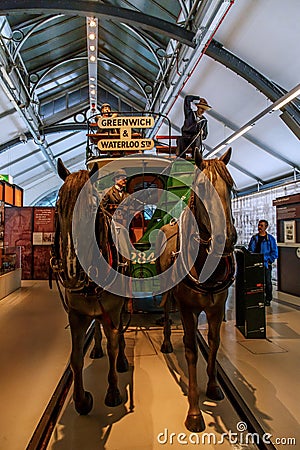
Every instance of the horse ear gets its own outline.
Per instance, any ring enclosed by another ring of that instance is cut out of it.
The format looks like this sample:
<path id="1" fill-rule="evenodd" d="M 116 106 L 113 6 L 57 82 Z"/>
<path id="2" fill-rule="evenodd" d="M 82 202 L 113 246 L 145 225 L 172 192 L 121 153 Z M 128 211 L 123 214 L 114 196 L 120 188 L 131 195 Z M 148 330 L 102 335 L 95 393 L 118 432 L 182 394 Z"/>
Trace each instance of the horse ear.
<path id="1" fill-rule="evenodd" d="M 227 165 L 230 160 L 232 151 L 232 150 L 231 146 L 219 159 L 219 160 L 224 162 L 225 165 Z"/>
<path id="2" fill-rule="evenodd" d="M 196 147 L 195 152 L 195 163 L 197 167 L 201 170 L 202 162 L 203 161 L 202 154 L 200 152 L 198 147 Z"/>
<path id="3" fill-rule="evenodd" d="M 97 163 L 94 163 L 94 164 L 90 172 L 89 171 L 89 175 L 90 179 L 98 170 L 98 166 Z"/>
<path id="4" fill-rule="evenodd" d="M 59 177 L 64 181 L 70 173 L 69 171 L 64 165 L 61 159 L 59 158 L 58 157 L 57 164 L 57 169 Z"/>

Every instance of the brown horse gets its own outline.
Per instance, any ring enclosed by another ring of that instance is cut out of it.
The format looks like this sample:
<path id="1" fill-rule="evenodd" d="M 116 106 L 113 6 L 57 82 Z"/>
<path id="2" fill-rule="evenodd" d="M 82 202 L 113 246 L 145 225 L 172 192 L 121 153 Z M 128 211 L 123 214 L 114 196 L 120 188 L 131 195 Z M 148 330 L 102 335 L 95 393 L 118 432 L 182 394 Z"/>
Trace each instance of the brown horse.
<path id="1" fill-rule="evenodd" d="M 118 406 L 122 401 L 119 390 L 116 370 L 123 372 L 128 371 L 128 364 L 124 351 L 125 347 L 124 336 L 120 330 L 122 326 L 121 315 L 124 304 L 124 298 L 111 293 L 98 286 L 82 269 L 75 251 L 75 244 L 78 249 L 78 243 L 74 244 L 72 236 L 72 223 L 74 219 L 74 208 L 83 187 L 84 194 L 81 199 L 82 206 L 79 202 L 78 212 L 82 212 L 83 220 L 91 218 L 86 216 L 93 210 L 93 188 L 89 178 L 98 170 L 96 164 L 90 173 L 86 170 L 70 173 L 59 158 L 58 163 L 58 173 L 64 182 L 60 190 L 57 203 L 56 228 L 54 250 L 52 265 L 65 290 L 65 297 L 64 302 L 68 315 L 72 340 L 71 358 L 70 362 L 74 377 L 74 388 L 73 397 L 78 414 L 86 415 L 91 411 L 93 404 L 92 394 L 84 390 L 82 374 L 84 355 L 83 351 L 86 332 L 94 318 L 96 322 L 95 346 L 92 353 L 94 358 L 102 356 L 100 329 L 99 322 L 101 322 L 107 339 L 107 351 L 109 359 L 108 388 L 105 400 L 106 406 Z M 101 254 L 108 260 L 113 250 L 109 248 L 111 240 L 109 229 L 108 216 L 99 208 L 94 225 L 95 233 Z M 89 249 L 89 242 L 83 244 Z"/>
<path id="2" fill-rule="evenodd" d="M 158 271 L 162 273 L 173 264 L 173 271 L 174 287 L 163 295 L 163 301 L 165 312 L 164 339 L 161 352 L 168 353 L 173 351 L 170 340 L 171 330 L 168 315 L 171 301 L 175 299 L 179 309 L 184 331 L 184 338 L 185 356 L 187 361 L 189 382 L 188 391 L 189 408 L 185 424 L 187 429 L 193 432 L 199 432 L 205 429 L 204 421 L 198 404 L 199 398 L 196 373 L 198 353 L 196 337 L 198 314 L 205 310 L 208 323 L 208 334 L 209 352 L 207 370 L 208 377 L 207 396 L 214 400 L 220 400 L 224 398 L 223 393 L 217 382 L 215 362 L 220 340 L 220 327 L 223 320 L 228 288 L 233 281 L 234 275 L 234 265 L 233 252 L 236 239 L 236 232 L 233 222 L 231 207 L 231 190 L 233 186 L 233 181 L 225 165 L 230 161 L 231 147 L 220 159 L 204 160 L 197 150 L 195 161 L 196 165 L 192 191 L 188 206 L 183 212 L 181 222 L 168 225 L 161 227 L 165 237 L 164 242 L 158 242 L 163 251 L 158 259 L 157 264 Z M 191 260 L 191 253 L 195 254 Z"/>

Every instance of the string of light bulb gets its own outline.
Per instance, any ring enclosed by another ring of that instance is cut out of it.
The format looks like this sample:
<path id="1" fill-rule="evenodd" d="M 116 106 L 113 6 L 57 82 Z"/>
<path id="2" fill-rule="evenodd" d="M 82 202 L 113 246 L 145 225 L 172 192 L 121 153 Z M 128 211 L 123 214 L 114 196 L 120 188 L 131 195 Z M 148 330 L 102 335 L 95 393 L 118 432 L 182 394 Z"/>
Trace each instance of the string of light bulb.
<path id="1" fill-rule="evenodd" d="M 93 17 L 86 17 L 87 37 L 87 42 L 88 64 L 88 68 L 89 90 L 89 102 L 91 110 L 95 109 L 97 105 L 97 66 L 98 44 L 98 19 Z"/>

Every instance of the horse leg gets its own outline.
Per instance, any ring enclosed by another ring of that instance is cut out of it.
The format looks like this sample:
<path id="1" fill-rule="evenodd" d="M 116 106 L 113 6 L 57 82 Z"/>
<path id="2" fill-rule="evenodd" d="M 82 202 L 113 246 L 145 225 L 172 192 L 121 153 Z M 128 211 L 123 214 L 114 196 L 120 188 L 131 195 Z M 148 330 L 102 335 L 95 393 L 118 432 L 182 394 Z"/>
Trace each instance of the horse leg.
<path id="1" fill-rule="evenodd" d="M 185 355 L 188 367 L 188 379 L 189 377 L 188 394 L 189 408 L 185 424 L 187 429 L 192 432 L 201 432 L 205 429 L 205 425 L 203 417 L 199 407 L 199 394 L 197 382 L 197 367 L 198 351 L 196 337 L 197 318 L 195 316 L 192 312 L 181 310 L 181 318 L 184 329 L 184 338 L 183 338 L 185 350 Z"/>
<path id="2" fill-rule="evenodd" d="M 164 339 L 161 348 L 161 352 L 164 353 L 172 353 L 173 349 L 172 344 L 170 339 L 171 335 L 171 323 L 169 317 L 169 316 L 171 305 L 170 293 L 168 292 L 164 294 L 163 293 L 162 303 L 164 306 L 164 330 L 163 328 Z"/>
<path id="3" fill-rule="evenodd" d="M 117 366 L 117 370 L 119 373 L 123 373 L 128 371 L 129 366 L 127 358 L 125 354 L 125 345 L 126 347 L 125 341 L 123 327 L 123 311 L 122 311 L 120 319 L 119 331 L 118 336 L 118 347 Z M 124 306 L 123 309 L 124 311 Z"/>
<path id="4" fill-rule="evenodd" d="M 83 353 L 86 331 L 92 320 L 86 316 L 82 316 L 71 310 L 69 313 L 69 318 L 72 340 L 72 348 L 70 362 L 74 377 L 74 386 L 73 397 L 75 404 L 75 408 L 78 413 L 82 415 L 86 415 L 91 411 L 93 404 L 93 398 L 90 392 L 84 390 L 82 373 L 83 367 L 84 354 Z"/>
<path id="5" fill-rule="evenodd" d="M 221 324 L 223 320 L 224 314 L 224 309 L 222 305 L 218 311 L 210 312 L 207 313 L 208 327 L 208 339 L 209 349 L 207 369 L 208 380 L 207 389 L 206 393 L 207 397 L 213 400 L 220 400 L 224 399 L 224 395 L 217 381 L 216 366 L 216 357 L 220 342 L 220 330 Z"/>
<path id="6" fill-rule="evenodd" d="M 122 403 L 122 399 L 118 387 L 118 382 L 116 368 L 116 362 L 118 350 L 119 342 L 119 329 L 113 329 L 110 324 L 103 322 L 103 326 L 104 330 L 107 340 L 107 352 L 109 361 L 108 384 L 109 384 L 105 399 L 105 404 L 112 407 L 120 405 Z"/>
<path id="7" fill-rule="evenodd" d="M 104 354 L 103 352 L 101 342 L 102 344 L 102 333 L 100 324 L 98 320 L 95 320 L 94 340 L 94 346 L 90 354 L 90 358 L 93 359 L 95 359 L 102 358 Z"/>

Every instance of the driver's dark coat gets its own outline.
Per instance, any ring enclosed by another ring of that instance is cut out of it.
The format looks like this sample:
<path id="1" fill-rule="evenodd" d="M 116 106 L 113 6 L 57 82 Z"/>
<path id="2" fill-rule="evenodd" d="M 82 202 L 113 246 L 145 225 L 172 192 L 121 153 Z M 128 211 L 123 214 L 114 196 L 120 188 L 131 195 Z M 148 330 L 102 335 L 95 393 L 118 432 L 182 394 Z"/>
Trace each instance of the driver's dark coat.
<path id="1" fill-rule="evenodd" d="M 129 196 L 129 194 L 128 193 L 123 191 L 121 196 L 120 191 L 115 187 L 117 186 L 112 186 L 107 192 L 104 196 L 101 202 L 102 206 L 109 212 L 113 212 L 117 207 L 125 198 Z"/>
<path id="2" fill-rule="evenodd" d="M 197 119 L 196 112 L 192 110 L 191 103 L 196 100 L 198 100 L 201 98 L 199 96 L 187 95 L 184 100 L 184 114 L 185 118 L 184 123 L 181 129 L 183 137 L 192 137 L 198 134 L 200 130 L 202 130 L 201 137 L 202 140 L 206 139 L 208 134 L 207 119 L 203 115 L 200 122 Z"/>

